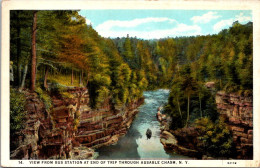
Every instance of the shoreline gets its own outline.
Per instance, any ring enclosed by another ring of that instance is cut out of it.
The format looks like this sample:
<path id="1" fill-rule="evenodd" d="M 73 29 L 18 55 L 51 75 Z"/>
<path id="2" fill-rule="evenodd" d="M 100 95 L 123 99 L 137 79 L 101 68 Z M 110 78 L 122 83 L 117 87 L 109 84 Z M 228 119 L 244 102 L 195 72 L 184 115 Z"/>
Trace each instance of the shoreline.
<path id="1" fill-rule="evenodd" d="M 200 159 L 202 158 L 202 154 L 198 151 L 193 149 L 189 149 L 185 147 L 178 144 L 178 139 L 172 133 L 173 130 L 170 130 L 169 126 L 170 118 L 170 117 L 165 114 L 162 114 L 161 112 L 163 108 L 161 107 L 159 107 L 156 115 L 157 119 L 160 123 L 161 126 L 160 131 L 160 142 L 163 144 L 164 148 L 185 156 L 191 157 L 191 159 Z M 205 159 L 206 159 L 205 155 L 204 158 Z M 208 159 L 210 159 L 209 157 Z"/>

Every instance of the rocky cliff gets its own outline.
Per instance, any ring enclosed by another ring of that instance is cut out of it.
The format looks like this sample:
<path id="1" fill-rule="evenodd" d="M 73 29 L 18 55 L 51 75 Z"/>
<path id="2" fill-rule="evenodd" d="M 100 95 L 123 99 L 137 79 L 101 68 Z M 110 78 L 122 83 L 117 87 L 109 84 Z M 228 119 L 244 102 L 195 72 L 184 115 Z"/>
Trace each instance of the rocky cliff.
<path id="1" fill-rule="evenodd" d="M 236 147 L 238 154 L 238 159 L 242 158 L 245 159 L 252 159 L 253 157 L 253 97 L 251 96 L 246 96 L 248 97 L 237 95 L 239 94 L 228 94 L 222 91 L 218 91 L 216 95 L 216 100 L 217 108 L 219 113 L 226 118 L 228 124 L 233 135 L 233 140 L 236 146 Z"/>
<path id="2" fill-rule="evenodd" d="M 250 96 L 241 96 L 237 94 L 228 94 L 222 91 L 218 91 L 215 98 L 218 111 L 220 116 L 224 117 L 227 124 L 232 134 L 234 145 L 235 143 L 236 153 L 232 156 L 238 159 L 253 159 L 253 98 Z M 161 131 L 161 142 L 166 148 L 170 148 L 181 154 L 201 159 L 214 159 L 212 158 L 204 157 L 202 151 L 197 151 L 196 143 L 197 145 L 198 143 L 199 130 L 194 127 L 190 127 L 174 130 L 169 130 L 170 119 L 165 115 L 160 113 L 160 108 L 157 114 L 158 121 L 159 120 L 162 126 Z M 166 136 L 165 137 L 166 133 L 171 134 L 171 136 Z M 173 137 L 175 138 L 168 138 Z"/>
<path id="3" fill-rule="evenodd" d="M 182 129 L 172 130 L 169 128 L 171 121 L 170 116 L 169 116 L 165 114 L 161 114 L 161 108 L 159 108 L 157 114 L 157 118 L 160 123 L 161 123 L 161 127 L 160 140 L 164 147 L 167 149 L 173 150 L 174 152 L 187 156 L 194 158 L 201 159 L 202 157 L 202 153 L 198 151 L 196 147 L 197 143 L 198 132 L 194 127 L 180 128 Z"/>
<path id="4" fill-rule="evenodd" d="M 80 124 L 77 132 L 75 138 L 76 141 L 83 146 L 97 148 L 101 146 L 106 145 L 112 144 L 116 142 L 120 136 L 125 135 L 133 120 L 135 116 L 138 112 L 137 107 L 143 103 L 143 99 L 131 102 L 127 105 L 120 108 L 116 108 L 115 110 L 111 110 L 110 106 L 97 110 L 92 110 L 87 106 L 81 106 L 80 111 L 81 111 Z"/>
<path id="5" fill-rule="evenodd" d="M 17 146 L 17 149 L 11 151 L 10 159 L 88 159 L 96 157 L 93 149 L 104 145 L 108 145 L 116 142 L 119 136 L 124 135 L 129 127 L 136 113 L 138 112 L 136 108 L 141 104 L 143 100 L 134 101 L 125 106 L 124 106 L 113 111 L 110 106 L 104 107 L 98 110 L 93 110 L 88 107 L 89 100 L 89 96 L 86 88 L 70 88 L 66 92 L 71 95 L 69 98 L 65 98 L 59 95 L 55 94 L 51 96 L 52 102 L 52 108 L 47 111 L 43 102 L 36 93 L 25 91 L 26 99 L 26 104 L 25 108 L 28 114 L 26 117 L 25 128 L 20 133 L 17 139 L 11 139 L 11 145 Z"/>

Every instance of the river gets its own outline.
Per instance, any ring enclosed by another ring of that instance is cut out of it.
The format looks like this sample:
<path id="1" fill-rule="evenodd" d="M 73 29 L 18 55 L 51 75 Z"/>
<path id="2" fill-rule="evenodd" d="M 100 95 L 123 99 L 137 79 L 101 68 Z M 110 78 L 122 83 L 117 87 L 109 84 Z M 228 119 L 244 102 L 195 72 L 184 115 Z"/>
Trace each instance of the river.
<path id="1" fill-rule="evenodd" d="M 102 159 L 106 160 L 111 159 L 171 159 L 169 158 L 176 159 L 187 159 L 187 157 L 165 151 L 164 147 L 160 142 L 160 123 L 156 120 L 156 115 L 158 107 L 163 105 L 167 102 L 169 94 L 169 90 L 164 89 L 160 89 L 155 91 L 147 91 L 143 94 L 145 98 L 145 103 L 139 107 L 139 112 L 133 122 L 131 126 L 126 135 L 120 138 L 118 142 L 114 145 L 106 146 L 100 148 L 96 150 L 99 154 L 99 157 L 96 159 Z M 146 132 L 148 128 L 152 131 L 152 137 L 148 140 L 146 136 Z"/>

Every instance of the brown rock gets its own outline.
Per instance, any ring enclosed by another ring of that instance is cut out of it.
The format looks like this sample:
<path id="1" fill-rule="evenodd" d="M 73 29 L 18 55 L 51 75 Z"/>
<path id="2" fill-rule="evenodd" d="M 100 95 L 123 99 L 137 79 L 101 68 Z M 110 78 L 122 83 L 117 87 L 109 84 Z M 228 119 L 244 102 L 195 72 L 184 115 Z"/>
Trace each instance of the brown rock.
<path id="1" fill-rule="evenodd" d="M 244 128 L 235 126 L 232 126 L 231 129 L 233 131 L 240 132 L 244 132 Z"/>
<path id="2" fill-rule="evenodd" d="M 240 124 L 241 122 L 238 118 L 232 117 L 230 119 L 229 117 L 229 122 L 233 123 L 234 124 Z"/>
<path id="3" fill-rule="evenodd" d="M 253 135 L 248 135 L 248 140 L 252 140 L 251 141 L 253 140 Z"/>
<path id="4" fill-rule="evenodd" d="M 57 106 L 61 106 L 64 105 L 64 102 L 61 100 L 54 99 L 52 102 L 53 102 L 53 105 L 57 107 Z"/>
<path id="5" fill-rule="evenodd" d="M 66 106 L 59 106 L 61 107 L 57 107 L 53 109 L 53 112 L 55 117 L 60 118 L 68 117 L 69 113 L 68 112 L 68 108 L 67 110 Z"/>
<path id="6" fill-rule="evenodd" d="M 62 123 L 66 123 L 67 122 L 66 118 L 61 118 L 57 120 L 59 121 L 58 122 Z"/>
<path id="7" fill-rule="evenodd" d="M 248 130 L 248 134 L 253 135 L 253 130 Z"/>
<path id="8" fill-rule="evenodd" d="M 243 148 L 248 148 L 246 147 L 252 148 L 253 146 L 253 144 L 241 144 L 242 149 Z"/>
<path id="9" fill-rule="evenodd" d="M 208 88 L 214 88 L 215 86 L 215 82 L 208 82 L 204 85 Z"/>
<path id="10" fill-rule="evenodd" d="M 174 135 L 171 134 L 171 133 L 167 131 L 163 131 L 161 135 L 161 142 L 165 147 L 169 147 L 173 145 L 177 145 L 178 141 L 177 143 L 177 140 Z"/>
<path id="11" fill-rule="evenodd" d="M 247 139 L 243 137 L 242 136 L 240 140 L 242 141 L 240 142 L 245 144 L 248 143 L 248 139 Z"/>

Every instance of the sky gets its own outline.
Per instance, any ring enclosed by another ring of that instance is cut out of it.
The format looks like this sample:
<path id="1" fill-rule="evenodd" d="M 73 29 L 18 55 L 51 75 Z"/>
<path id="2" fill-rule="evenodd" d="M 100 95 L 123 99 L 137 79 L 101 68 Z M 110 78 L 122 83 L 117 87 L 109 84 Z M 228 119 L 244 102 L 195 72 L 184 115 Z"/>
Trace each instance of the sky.
<path id="1" fill-rule="evenodd" d="M 91 25 L 101 36 L 114 38 L 119 37 L 126 37 L 128 33 L 130 37 L 135 37 L 145 39 L 158 39 L 168 37 L 190 36 L 197 35 L 201 35 L 216 34 L 222 30 L 227 28 L 231 26 L 233 22 L 238 21 L 243 24 L 252 21 L 252 11 L 248 10 L 82 10 L 78 13 L 86 18 L 86 23 Z"/>

